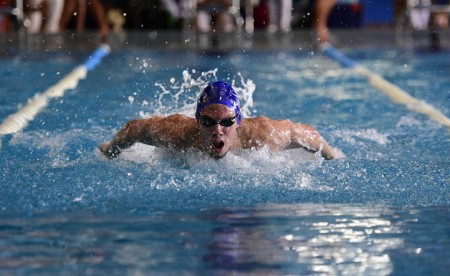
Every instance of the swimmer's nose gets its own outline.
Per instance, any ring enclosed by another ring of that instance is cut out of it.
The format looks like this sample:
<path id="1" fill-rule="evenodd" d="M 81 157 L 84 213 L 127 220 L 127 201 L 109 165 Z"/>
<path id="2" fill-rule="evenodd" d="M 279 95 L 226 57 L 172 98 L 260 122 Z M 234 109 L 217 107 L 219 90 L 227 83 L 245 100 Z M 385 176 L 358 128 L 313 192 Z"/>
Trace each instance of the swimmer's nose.
<path id="1" fill-rule="evenodd" d="M 215 124 L 215 125 L 211 127 L 211 132 L 217 135 L 223 134 L 223 126 L 222 126 L 219 124 Z"/>

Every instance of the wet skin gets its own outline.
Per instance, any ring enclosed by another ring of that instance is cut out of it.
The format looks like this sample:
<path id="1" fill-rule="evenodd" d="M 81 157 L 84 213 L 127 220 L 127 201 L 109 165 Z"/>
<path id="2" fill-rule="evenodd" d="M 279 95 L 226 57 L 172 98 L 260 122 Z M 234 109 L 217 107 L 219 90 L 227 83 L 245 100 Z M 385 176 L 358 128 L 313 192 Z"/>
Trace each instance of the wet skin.
<path id="1" fill-rule="evenodd" d="M 202 141 L 204 150 L 211 156 L 215 158 L 222 158 L 231 150 L 237 148 L 239 144 L 238 137 L 238 123 L 236 119 L 234 124 L 230 126 L 223 126 L 217 123 L 209 127 L 205 126 L 199 122 L 199 129 L 201 141 Z M 200 115 L 218 122 L 235 117 L 236 116 L 233 110 L 224 105 L 218 104 L 211 104 L 202 111 Z"/>
<path id="2" fill-rule="evenodd" d="M 344 155 L 338 150 L 331 147 L 312 126 L 292 122 L 288 120 L 274 120 L 263 116 L 243 119 L 239 125 L 237 121 L 231 122 L 228 121 L 236 116 L 233 110 L 223 104 L 211 104 L 201 111 L 200 120 L 179 114 L 164 116 L 156 116 L 144 119 L 138 119 L 130 121 L 117 133 L 112 141 L 101 144 L 99 149 L 109 158 L 116 158 L 122 150 L 127 148 L 138 142 L 158 147 L 162 147 L 181 151 L 196 149 L 206 153 L 216 159 L 224 157 L 230 150 L 241 149 L 260 149 L 267 146 L 272 152 L 296 148 L 303 148 L 308 151 L 315 152 L 320 151 L 321 155 L 326 159 L 340 158 Z"/>

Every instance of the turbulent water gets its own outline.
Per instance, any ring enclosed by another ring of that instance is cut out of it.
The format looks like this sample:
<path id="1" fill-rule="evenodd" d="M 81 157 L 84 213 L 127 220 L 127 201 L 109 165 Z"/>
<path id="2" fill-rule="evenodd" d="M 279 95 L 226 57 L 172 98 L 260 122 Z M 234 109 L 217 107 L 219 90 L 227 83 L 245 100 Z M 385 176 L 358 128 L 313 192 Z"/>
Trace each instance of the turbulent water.
<path id="1" fill-rule="evenodd" d="M 449 268 L 449 198 L 450 160 L 447 153 L 450 146 L 448 130 L 437 123 L 391 102 L 364 79 L 313 52 L 236 52 L 223 56 L 186 53 L 144 52 L 114 52 L 75 89 L 53 101 L 20 133 L 1 137 L 0 214 L 0 246 L 5 249 L 0 257 L 0 271 L 8 273 L 56 273 L 107 274 L 113 272 L 131 274 L 159 273 L 164 274 L 358 274 L 373 275 L 406 274 L 441 274 Z M 174 152 L 139 144 L 127 150 L 117 159 L 108 161 L 100 155 L 97 146 L 108 139 L 128 120 L 159 114 L 182 113 L 193 116 L 196 97 L 206 82 L 223 78 L 233 84 L 241 98 L 245 117 L 261 115 L 313 124 L 330 143 L 346 153 L 343 159 L 328 161 L 299 149 L 281 152 L 243 150 L 230 153 L 223 159 L 215 160 L 196 152 Z M 354 57 L 417 97 L 426 100 L 448 115 L 450 89 L 447 66 L 440 63 L 448 56 L 415 56 L 393 51 L 377 52 L 352 51 Z M 38 60 L 18 59 L 0 70 L 5 82 L 0 90 L 2 119 L 15 111 L 37 92 L 42 91 L 78 62 L 78 56 L 67 58 L 55 56 L 53 68 L 47 68 Z M 25 75 L 31 76 L 34 81 L 20 82 Z"/>

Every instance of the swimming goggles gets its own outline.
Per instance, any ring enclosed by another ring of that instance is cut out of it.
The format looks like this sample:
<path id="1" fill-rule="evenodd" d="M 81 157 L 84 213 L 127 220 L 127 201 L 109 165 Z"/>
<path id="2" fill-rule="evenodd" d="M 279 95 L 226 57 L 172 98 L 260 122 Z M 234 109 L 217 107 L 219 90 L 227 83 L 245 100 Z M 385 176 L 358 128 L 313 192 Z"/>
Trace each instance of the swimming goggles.
<path id="1" fill-rule="evenodd" d="M 199 119 L 200 124 L 201 124 L 205 127 L 211 127 L 217 124 L 218 124 L 224 127 L 229 127 L 233 125 L 236 122 L 237 116 L 236 116 L 229 118 L 224 119 L 219 121 L 213 120 L 213 119 L 206 116 L 200 116 Z"/>

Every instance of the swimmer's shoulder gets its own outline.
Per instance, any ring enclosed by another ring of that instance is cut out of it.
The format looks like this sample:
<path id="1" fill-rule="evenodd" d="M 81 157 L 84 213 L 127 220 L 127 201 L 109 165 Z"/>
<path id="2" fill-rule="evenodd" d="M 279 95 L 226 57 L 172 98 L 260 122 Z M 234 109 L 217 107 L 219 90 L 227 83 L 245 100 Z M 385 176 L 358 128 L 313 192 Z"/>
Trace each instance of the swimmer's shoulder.
<path id="1" fill-rule="evenodd" d="M 242 125 L 244 129 L 254 130 L 257 129 L 266 130 L 275 129 L 279 131 L 286 131 L 296 129 L 310 130 L 314 132 L 315 128 L 309 125 L 301 123 L 297 123 L 287 119 L 278 120 L 274 119 L 264 116 L 257 116 L 259 117 L 245 118 L 242 121 Z"/>
<path id="2" fill-rule="evenodd" d="M 164 118 L 165 121 L 174 123 L 183 124 L 190 124 L 194 123 L 195 125 L 196 121 L 195 118 L 191 117 L 181 114 L 174 114 L 164 117 L 162 117 L 160 118 Z"/>
<path id="3" fill-rule="evenodd" d="M 198 125 L 195 119 L 182 114 L 172 114 L 174 115 L 162 116 L 153 116 L 147 119 L 154 121 L 151 125 L 151 132 L 156 135 L 157 139 L 156 143 L 160 145 L 172 148 L 183 149 L 191 147 L 198 142 Z"/>
<path id="4" fill-rule="evenodd" d="M 273 125 L 275 121 L 272 119 L 265 116 L 257 116 L 259 117 L 245 118 L 241 121 L 240 131 L 240 136 L 244 144 L 247 143 L 253 147 L 259 144 L 266 144 L 271 135 L 276 131 Z"/>
<path id="5" fill-rule="evenodd" d="M 252 125 L 267 122 L 273 119 L 271 119 L 265 116 L 256 116 L 258 117 L 254 117 L 244 118 L 242 120 L 242 124 L 245 124 Z"/>
<path id="6" fill-rule="evenodd" d="M 241 123 L 242 127 L 251 129 L 254 128 L 263 128 L 272 127 L 278 125 L 288 124 L 293 123 L 289 120 L 275 120 L 265 116 L 257 116 L 259 117 L 244 118 Z"/>
<path id="7" fill-rule="evenodd" d="M 155 125 L 155 124 L 159 124 L 171 126 L 176 125 L 189 125 L 196 124 L 196 122 L 195 118 L 189 117 L 185 115 L 181 114 L 174 114 L 165 116 L 159 115 L 155 115 L 141 120 L 147 123 Z"/>
<path id="8" fill-rule="evenodd" d="M 165 133 L 172 135 L 176 135 L 178 132 L 181 136 L 189 132 L 194 131 L 198 128 L 195 118 L 189 117 L 185 115 L 181 114 L 173 114 L 165 116 L 158 115 L 152 116 L 142 120 L 144 125 L 152 132 Z"/>
<path id="9" fill-rule="evenodd" d="M 188 135 L 188 136 L 193 135 L 198 132 L 198 125 L 196 119 L 182 114 L 174 114 L 168 116 L 164 118 L 164 125 L 168 128 L 170 128 L 181 136 Z"/>
<path id="10" fill-rule="evenodd" d="M 277 140 L 282 140 L 290 133 L 293 122 L 289 120 L 276 120 L 269 118 L 265 116 L 260 116 L 256 117 L 243 119 L 240 132 L 244 139 L 253 140 L 257 140 L 265 144 L 271 143 L 274 139 Z"/>

